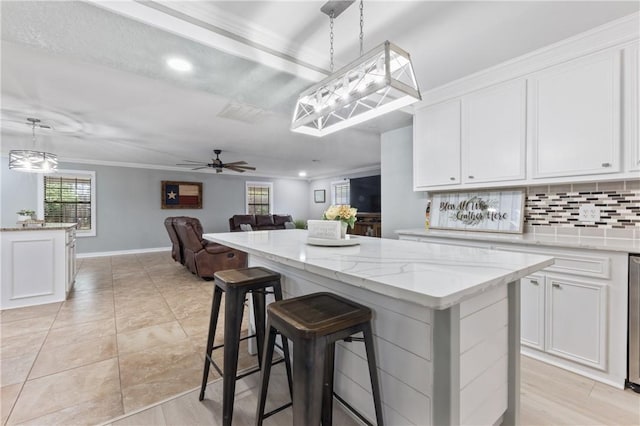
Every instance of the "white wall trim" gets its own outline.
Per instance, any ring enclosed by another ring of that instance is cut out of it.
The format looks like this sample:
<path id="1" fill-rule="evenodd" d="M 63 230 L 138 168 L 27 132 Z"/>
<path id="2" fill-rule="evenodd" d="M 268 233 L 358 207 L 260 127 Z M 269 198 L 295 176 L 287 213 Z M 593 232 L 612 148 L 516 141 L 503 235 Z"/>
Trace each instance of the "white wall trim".
<path id="1" fill-rule="evenodd" d="M 138 254 L 160 252 L 166 251 L 170 253 L 171 247 L 159 247 L 157 248 L 136 249 L 130 250 L 123 250 L 103 252 L 99 252 L 83 253 L 77 254 L 77 258 L 81 259 L 114 256 L 123 255 Z"/>
<path id="2" fill-rule="evenodd" d="M 606 49 L 617 48 L 622 49 L 627 45 L 636 42 L 640 39 L 639 25 L 640 11 L 594 28 L 574 36 L 533 51 L 524 55 L 520 56 L 422 93 L 423 100 L 413 105 L 414 111 L 423 107 L 467 94 L 473 91 L 538 71 L 551 66 Z"/>

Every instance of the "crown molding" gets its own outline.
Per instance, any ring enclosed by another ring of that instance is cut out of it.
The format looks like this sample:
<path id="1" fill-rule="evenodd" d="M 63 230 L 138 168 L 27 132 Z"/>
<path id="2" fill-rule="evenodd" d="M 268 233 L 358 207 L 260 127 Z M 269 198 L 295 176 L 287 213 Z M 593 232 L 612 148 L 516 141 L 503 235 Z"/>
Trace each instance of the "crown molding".
<path id="1" fill-rule="evenodd" d="M 640 11 L 607 23 L 560 41 L 464 77 L 422 93 L 423 100 L 413 105 L 413 110 L 461 96 L 470 92 L 515 78 L 519 78 L 531 73 L 596 52 L 612 48 L 622 48 L 630 44 L 638 42 L 640 38 Z"/>

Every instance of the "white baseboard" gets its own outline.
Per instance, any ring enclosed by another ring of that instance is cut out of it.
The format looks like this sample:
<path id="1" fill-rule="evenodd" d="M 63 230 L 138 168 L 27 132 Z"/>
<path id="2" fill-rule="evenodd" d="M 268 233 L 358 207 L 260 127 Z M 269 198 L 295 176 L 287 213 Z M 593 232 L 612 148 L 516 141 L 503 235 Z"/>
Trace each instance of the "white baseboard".
<path id="1" fill-rule="evenodd" d="M 83 253 L 77 254 L 77 258 L 81 259 L 88 258 L 102 257 L 122 255 L 135 254 L 151 253 L 156 252 L 170 251 L 172 247 L 160 247 L 156 248 L 148 248 L 142 249 L 124 250 L 104 252 L 99 252 Z"/>

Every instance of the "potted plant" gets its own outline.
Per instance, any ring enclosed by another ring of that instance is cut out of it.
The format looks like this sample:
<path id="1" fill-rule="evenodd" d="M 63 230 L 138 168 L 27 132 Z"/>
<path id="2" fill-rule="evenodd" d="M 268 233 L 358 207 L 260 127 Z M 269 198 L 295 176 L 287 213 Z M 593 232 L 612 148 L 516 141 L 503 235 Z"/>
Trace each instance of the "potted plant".
<path id="1" fill-rule="evenodd" d="M 353 229 L 356 221 L 357 209 L 353 208 L 349 205 L 331 205 L 324 213 L 322 219 L 327 220 L 335 220 L 341 222 L 341 238 L 345 238 L 347 227 L 348 226 Z"/>
<path id="2" fill-rule="evenodd" d="M 25 221 L 34 219 L 36 212 L 33 210 L 26 209 L 22 209 L 17 212 L 19 222 L 20 221 Z"/>

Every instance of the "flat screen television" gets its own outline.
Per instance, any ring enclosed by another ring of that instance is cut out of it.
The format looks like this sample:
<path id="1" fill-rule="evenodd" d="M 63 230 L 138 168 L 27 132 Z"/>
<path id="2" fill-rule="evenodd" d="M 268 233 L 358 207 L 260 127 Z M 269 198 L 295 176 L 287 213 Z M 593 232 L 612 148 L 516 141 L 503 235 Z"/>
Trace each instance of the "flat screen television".
<path id="1" fill-rule="evenodd" d="M 357 208 L 358 212 L 365 213 L 381 213 L 381 176 L 379 175 L 366 177 L 350 179 L 350 205 Z"/>

